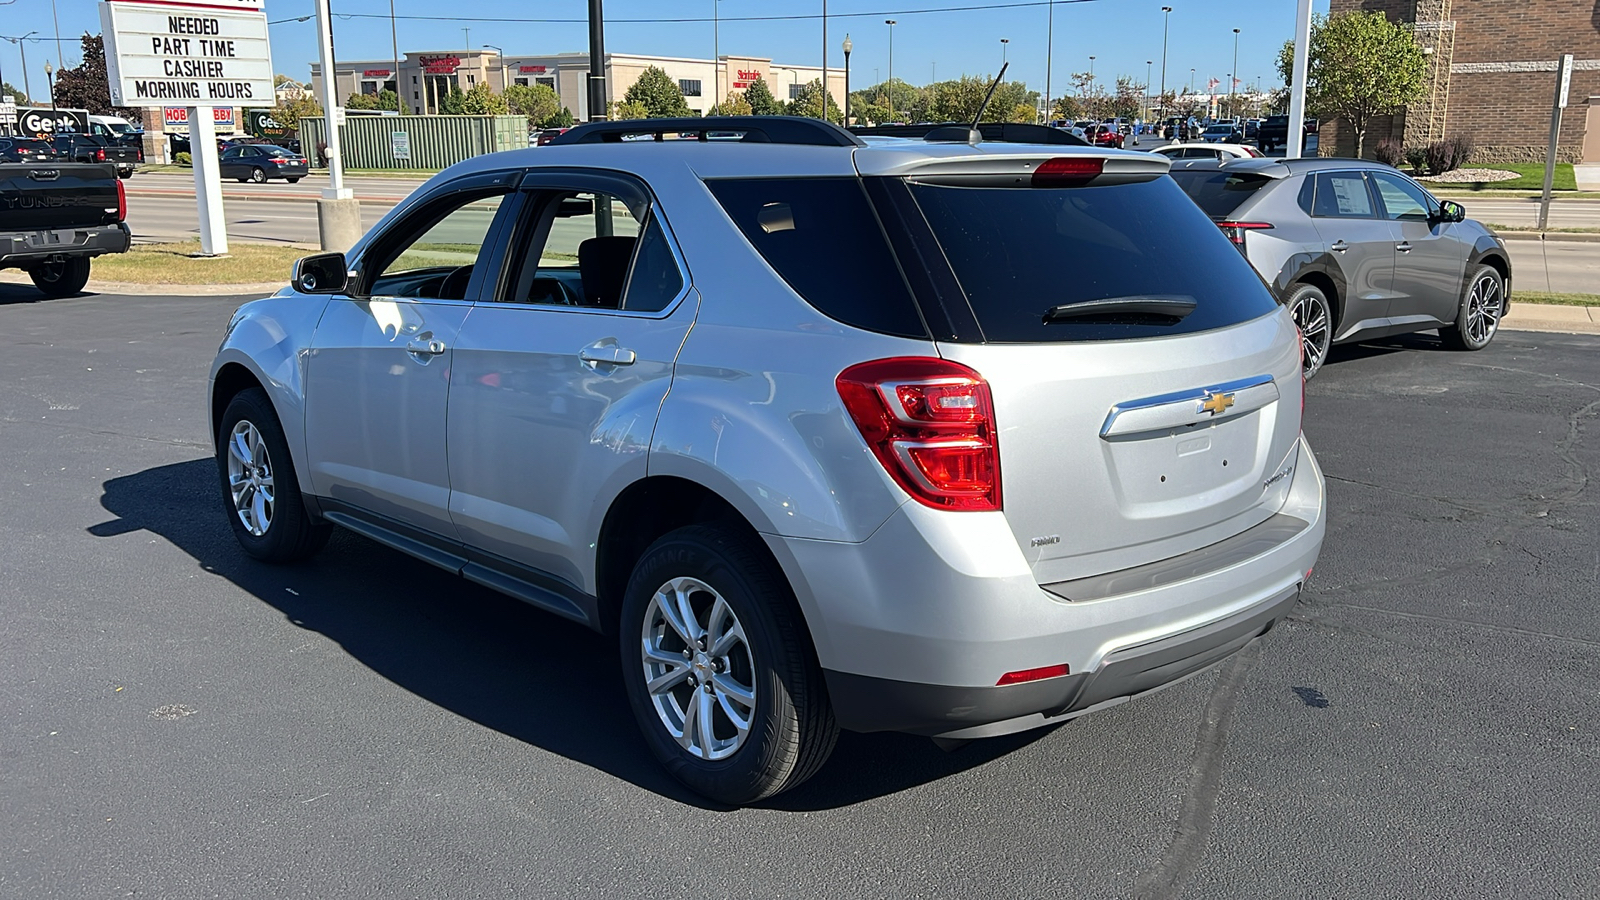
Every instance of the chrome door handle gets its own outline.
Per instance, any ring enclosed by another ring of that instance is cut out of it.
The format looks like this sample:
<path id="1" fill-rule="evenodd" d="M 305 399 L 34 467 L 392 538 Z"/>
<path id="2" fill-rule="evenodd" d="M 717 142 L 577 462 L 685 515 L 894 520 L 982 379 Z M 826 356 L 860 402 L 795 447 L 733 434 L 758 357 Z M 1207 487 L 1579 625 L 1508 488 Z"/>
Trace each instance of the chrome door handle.
<path id="1" fill-rule="evenodd" d="M 632 365 L 636 360 L 636 354 L 633 350 L 612 346 L 604 347 L 588 347 L 580 350 L 579 357 L 582 362 L 593 364 L 603 363 L 620 366 Z"/>
<path id="2" fill-rule="evenodd" d="M 1342 253 L 1348 250 L 1349 248 L 1348 244 L 1342 240 L 1337 240 L 1330 247 L 1333 251 Z"/>
<path id="3" fill-rule="evenodd" d="M 1403 253 L 1409 253 L 1412 249 L 1412 245 L 1407 241 L 1403 241 L 1396 245 L 1396 250 Z"/>
<path id="4" fill-rule="evenodd" d="M 407 343 L 407 349 L 411 354 L 434 356 L 443 354 L 447 348 L 443 341 L 435 339 L 426 340 L 414 339 Z"/>

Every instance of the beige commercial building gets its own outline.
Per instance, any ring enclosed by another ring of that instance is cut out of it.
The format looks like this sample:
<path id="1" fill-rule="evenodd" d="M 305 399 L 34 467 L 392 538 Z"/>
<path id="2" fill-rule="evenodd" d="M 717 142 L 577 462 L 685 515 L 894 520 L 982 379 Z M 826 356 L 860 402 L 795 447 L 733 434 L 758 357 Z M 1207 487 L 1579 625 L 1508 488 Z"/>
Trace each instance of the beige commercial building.
<path id="1" fill-rule="evenodd" d="M 509 84 L 544 84 L 554 89 L 567 109 L 580 121 L 589 117 L 586 82 L 590 70 L 587 53 L 500 56 L 495 50 L 480 49 L 408 52 L 399 60 L 398 75 L 403 111 L 416 114 L 437 113 L 440 99 L 454 86 L 466 91 L 483 82 L 499 93 Z M 717 60 L 621 54 L 606 54 L 607 101 L 620 101 L 647 67 L 658 67 L 677 83 L 690 109 L 701 116 L 730 92 L 745 90 L 757 77 L 765 81 L 778 100 L 791 100 L 806 83 L 820 79 L 821 67 L 776 64 L 765 58 L 724 55 Z M 335 70 L 337 93 L 341 100 L 355 93 L 377 94 L 396 85 L 394 60 L 336 61 Z M 830 67 L 827 82 L 834 101 L 842 108 L 846 90 L 843 70 Z M 312 64 L 312 83 L 320 97 L 322 76 L 320 64 Z"/>

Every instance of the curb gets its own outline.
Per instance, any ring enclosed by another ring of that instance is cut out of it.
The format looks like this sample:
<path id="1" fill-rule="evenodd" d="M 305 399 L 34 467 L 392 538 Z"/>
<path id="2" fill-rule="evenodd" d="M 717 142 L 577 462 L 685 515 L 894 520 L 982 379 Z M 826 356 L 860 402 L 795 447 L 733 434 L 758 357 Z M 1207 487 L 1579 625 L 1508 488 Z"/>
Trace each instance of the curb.
<path id="1" fill-rule="evenodd" d="M 239 284 L 185 285 L 123 283 L 90 280 L 85 287 L 85 293 L 116 294 L 146 296 L 195 297 L 253 294 L 269 295 L 286 286 L 287 282 Z M 33 286 L 29 276 L 12 273 L 0 273 L 0 284 Z"/>
<path id="2" fill-rule="evenodd" d="M 1505 240 L 1526 240 L 1546 242 L 1600 242 L 1600 233 L 1583 233 L 1524 231 L 1498 231 L 1494 233 Z"/>
<path id="3" fill-rule="evenodd" d="M 1578 334 L 1600 334 L 1600 307 L 1569 306 L 1549 304 L 1517 303 L 1513 294 L 1510 311 L 1502 321 L 1500 327 L 1505 330 Z"/>

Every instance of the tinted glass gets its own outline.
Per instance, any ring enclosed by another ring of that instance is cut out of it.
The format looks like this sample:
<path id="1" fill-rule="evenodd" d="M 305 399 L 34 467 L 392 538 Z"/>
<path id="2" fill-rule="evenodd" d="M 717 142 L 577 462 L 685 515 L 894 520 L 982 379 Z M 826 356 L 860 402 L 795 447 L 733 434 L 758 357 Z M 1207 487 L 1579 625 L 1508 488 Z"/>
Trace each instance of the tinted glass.
<path id="1" fill-rule="evenodd" d="M 372 282 L 370 294 L 380 296 L 398 296 L 463 300 L 475 264 L 503 199 L 499 194 L 486 197 L 467 195 L 455 199 L 420 224 L 420 233 L 414 231 L 396 245 L 391 244 L 380 254 L 387 259 Z"/>
<path id="2" fill-rule="evenodd" d="M 241 148 L 237 147 L 232 147 L 223 152 L 221 159 L 227 160 L 240 158 L 241 153 Z"/>
<path id="3" fill-rule="evenodd" d="M 1359 172 L 1317 173 L 1313 215 L 1323 217 L 1373 217 L 1375 214 L 1365 180 Z"/>
<path id="4" fill-rule="evenodd" d="M 856 178 L 809 178 L 805 179 L 711 180 L 706 184 L 743 234 L 778 275 L 813 307 L 829 317 L 853 326 L 883 333 L 921 337 L 927 335 L 907 287 L 861 185 Z"/>
<path id="5" fill-rule="evenodd" d="M 683 278 L 671 251 L 658 218 L 652 215 L 639 239 L 622 304 L 623 309 L 633 311 L 656 312 L 666 308 L 682 290 Z"/>
<path id="6" fill-rule="evenodd" d="M 1388 219 L 1411 219 L 1424 220 L 1430 218 L 1433 212 L 1434 204 L 1422 190 L 1401 177 L 1385 173 L 1370 173 L 1381 197 Z"/>
<path id="7" fill-rule="evenodd" d="M 1247 173 L 1231 173 L 1213 169 L 1172 171 L 1171 176 L 1201 210 L 1214 219 L 1224 219 L 1254 194 L 1273 180 L 1265 176 Z"/>
<path id="8" fill-rule="evenodd" d="M 1096 187 L 1052 189 L 970 188 L 912 184 L 911 189 L 960 281 L 987 340 L 1002 342 L 1079 341 L 1169 336 L 1229 326 L 1270 313 L 1277 307 L 1260 278 L 1217 228 L 1168 177 L 1144 182 Z M 1127 297 L 1156 297 L 1194 300 L 1195 308 L 1181 319 L 1128 315 L 1046 320 L 1047 311 L 1087 301 Z"/>

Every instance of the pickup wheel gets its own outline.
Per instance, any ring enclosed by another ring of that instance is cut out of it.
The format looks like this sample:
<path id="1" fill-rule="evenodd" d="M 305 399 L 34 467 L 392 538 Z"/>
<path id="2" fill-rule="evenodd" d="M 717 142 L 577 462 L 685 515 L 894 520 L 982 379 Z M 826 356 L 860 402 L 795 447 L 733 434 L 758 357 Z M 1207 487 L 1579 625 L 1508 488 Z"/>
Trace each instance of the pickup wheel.
<path id="1" fill-rule="evenodd" d="M 263 169 L 256 167 L 254 167 L 250 175 L 250 180 L 255 183 L 264 183 L 268 180 Z"/>
<path id="2" fill-rule="evenodd" d="M 308 557 L 319 551 L 330 537 L 332 525 L 311 517 L 302 497 L 287 442 L 268 396 L 259 388 L 249 388 L 232 397 L 218 425 L 216 456 L 224 509 L 241 548 L 252 557 L 269 562 L 290 562 Z"/>
<path id="3" fill-rule="evenodd" d="M 647 549 L 635 567 L 624 596 L 619 632 L 625 689 L 647 745 L 669 773 L 697 793 L 729 805 L 751 804 L 799 784 L 817 772 L 832 751 L 838 731 L 804 622 L 784 576 L 750 539 L 724 528 L 695 525 L 669 532 Z"/>
<path id="4" fill-rule="evenodd" d="M 61 298 L 76 295 L 82 291 L 89 277 L 91 260 L 87 257 L 77 257 L 55 262 L 45 263 L 28 269 L 28 274 L 37 288 L 51 298 Z"/>

